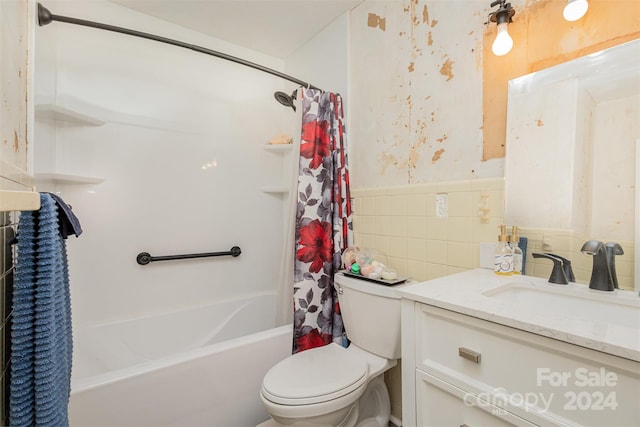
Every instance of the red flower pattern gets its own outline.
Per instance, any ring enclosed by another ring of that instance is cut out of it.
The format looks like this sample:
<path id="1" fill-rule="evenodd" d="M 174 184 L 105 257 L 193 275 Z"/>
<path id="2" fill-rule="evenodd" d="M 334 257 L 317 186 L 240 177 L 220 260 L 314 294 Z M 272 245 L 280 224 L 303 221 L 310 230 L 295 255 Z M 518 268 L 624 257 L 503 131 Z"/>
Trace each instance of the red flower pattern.
<path id="1" fill-rule="evenodd" d="M 302 112 L 303 121 L 301 134 L 300 155 L 302 167 L 299 172 L 297 210 L 297 229 L 294 296 L 294 353 L 328 344 L 334 340 L 342 339 L 343 329 L 339 303 L 335 297 L 335 291 L 333 287 L 334 257 L 352 243 L 351 212 L 346 142 L 343 124 L 342 99 L 338 95 L 313 89 L 301 89 L 303 93 Z"/>
<path id="2" fill-rule="evenodd" d="M 297 338 L 296 343 L 297 351 L 302 351 L 313 348 L 323 346 L 329 344 L 332 340 L 332 336 L 329 334 L 321 334 L 317 329 L 313 329 L 305 335 L 301 336 Z"/>
<path id="3" fill-rule="evenodd" d="M 309 165 L 310 169 L 315 169 L 321 166 L 324 158 L 331 154 L 331 141 L 329 132 L 328 132 L 330 125 L 327 121 L 317 122 L 306 122 L 302 126 L 302 132 L 300 150 L 301 156 L 308 159 L 312 159 Z"/>
<path id="4" fill-rule="evenodd" d="M 331 262 L 333 253 L 332 230 L 331 224 L 327 222 L 322 222 L 317 219 L 313 219 L 308 225 L 301 227 L 299 231 L 300 235 L 299 244 L 302 247 L 297 251 L 296 256 L 298 260 L 307 263 L 311 262 L 309 269 L 310 272 L 317 273 L 323 268 L 325 262 Z"/>

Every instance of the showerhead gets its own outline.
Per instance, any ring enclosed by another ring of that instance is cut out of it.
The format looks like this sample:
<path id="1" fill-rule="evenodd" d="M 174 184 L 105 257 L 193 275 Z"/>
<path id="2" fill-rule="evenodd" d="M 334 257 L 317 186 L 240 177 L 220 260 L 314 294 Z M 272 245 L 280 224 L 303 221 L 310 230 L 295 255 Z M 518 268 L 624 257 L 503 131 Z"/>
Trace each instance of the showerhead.
<path id="1" fill-rule="evenodd" d="M 295 98 L 297 94 L 297 90 L 294 90 L 291 95 L 287 95 L 286 93 L 279 91 L 275 92 L 274 94 L 274 98 L 281 104 L 287 107 L 291 107 L 296 112 L 296 108 L 294 104 L 294 98 Z"/>

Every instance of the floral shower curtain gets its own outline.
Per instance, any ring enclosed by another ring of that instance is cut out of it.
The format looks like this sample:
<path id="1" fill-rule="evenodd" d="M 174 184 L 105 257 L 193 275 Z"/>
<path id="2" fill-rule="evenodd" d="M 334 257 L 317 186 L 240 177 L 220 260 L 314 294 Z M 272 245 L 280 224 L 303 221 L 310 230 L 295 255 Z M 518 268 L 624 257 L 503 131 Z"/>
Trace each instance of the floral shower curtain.
<path id="1" fill-rule="evenodd" d="M 296 221 L 295 282 L 293 291 L 294 307 L 294 334 L 293 353 L 328 344 L 333 341 L 341 343 L 344 331 L 336 292 L 334 286 L 334 273 L 341 268 L 341 255 L 345 248 L 353 245 L 353 238 L 346 141 L 341 95 L 313 89 L 300 89 L 302 93 L 302 134 L 301 138 Z"/>

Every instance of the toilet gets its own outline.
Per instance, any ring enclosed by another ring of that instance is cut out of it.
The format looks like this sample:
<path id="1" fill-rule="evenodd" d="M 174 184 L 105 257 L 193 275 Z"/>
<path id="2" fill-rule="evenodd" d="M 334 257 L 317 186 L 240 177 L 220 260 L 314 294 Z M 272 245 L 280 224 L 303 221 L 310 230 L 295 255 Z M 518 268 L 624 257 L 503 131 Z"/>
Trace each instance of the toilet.
<path id="1" fill-rule="evenodd" d="M 340 273 L 335 276 L 335 283 L 346 332 L 351 342 L 348 348 L 332 343 L 322 347 L 306 350 L 290 356 L 273 366 L 264 377 L 261 390 L 261 399 L 274 424 L 298 427 L 386 427 L 389 421 L 390 409 L 389 395 L 383 379 L 383 373 L 395 365 L 400 357 L 400 298 L 393 287 L 346 276 Z"/>

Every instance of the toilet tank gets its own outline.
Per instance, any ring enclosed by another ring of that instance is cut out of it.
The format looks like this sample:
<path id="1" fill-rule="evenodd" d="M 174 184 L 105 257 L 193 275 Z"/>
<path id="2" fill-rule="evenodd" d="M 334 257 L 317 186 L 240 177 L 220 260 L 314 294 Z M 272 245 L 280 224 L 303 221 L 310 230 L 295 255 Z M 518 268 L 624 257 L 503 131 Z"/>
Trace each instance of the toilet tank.
<path id="1" fill-rule="evenodd" d="M 401 355 L 401 309 L 400 298 L 394 287 L 349 277 L 340 273 L 335 275 L 334 281 L 338 295 L 343 322 L 348 338 L 359 347 L 367 351 L 388 359 L 399 359 Z"/>

